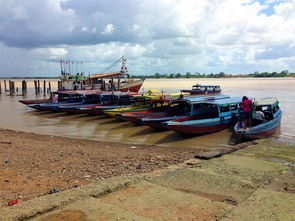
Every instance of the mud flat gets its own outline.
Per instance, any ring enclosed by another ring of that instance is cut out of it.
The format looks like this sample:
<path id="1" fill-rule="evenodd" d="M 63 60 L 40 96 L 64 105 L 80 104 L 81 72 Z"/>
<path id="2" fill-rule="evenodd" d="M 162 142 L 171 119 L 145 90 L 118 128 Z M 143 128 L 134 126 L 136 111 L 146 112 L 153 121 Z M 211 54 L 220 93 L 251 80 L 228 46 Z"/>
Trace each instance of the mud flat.
<path id="1" fill-rule="evenodd" d="M 74 144 L 73 139 L 61 138 L 65 142 L 63 148 L 70 144 L 83 146 L 88 156 L 84 158 L 77 153 L 78 147 L 66 147 L 71 149 L 70 156 L 64 159 L 59 166 L 68 164 L 67 162 L 74 157 L 85 159 L 81 161 L 77 161 L 79 165 L 87 160 L 93 163 L 112 155 L 109 159 L 116 158 L 115 163 L 127 156 L 134 161 L 128 174 L 120 173 L 115 173 L 112 177 L 98 180 L 88 177 L 87 181 L 81 179 L 85 185 L 56 193 L 34 198 L 10 207 L 0 208 L 1 219 L 6 220 L 40 220 L 44 221 L 63 220 L 216 220 L 295 220 L 295 143 L 287 143 L 275 138 L 260 140 L 253 145 L 236 148 L 234 152 L 221 150 L 223 154 L 216 153 L 217 158 L 199 159 L 193 157 L 203 155 L 207 150 L 173 149 L 154 146 L 142 146 L 132 149 L 126 144 L 113 144 L 106 149 L 106 153 L 99 151 L 100 158 L 93 152 L 92 145 L 110 146 L 110 143 L 76 140 Z M 17 139 L 23 140 L 23 137 L 27 137 L 27 142 L 31 142 L 31 147 L 36 146 L 33 142 L 42 142 L 46 143 L 50 140 L 58 146 L 54 151 L 48 152 L 49 147 L 44 147 L 41 154 L 37 150 L 25 151 L 32 154 L 36 152 L 32 159 L 38 159 L 39 154 L 48 155 L 42 159 L 56 160 L 62 150 L 59 138 L 20 133 L 16 136 L 14 131 L 2 131 L 1 142 L 7 142 L 0 145 L 14 145 L 20 148 Z M 45 171 L 55 171 L 51 161 L 47 160 L 44 167 L 39 166 L 40 176 L 45 173 L 48 178 L 44 184 L 46 190 L 58 182 L 46 184 L 50 179 L 62 181 L 62 172 L 56 175 Z M 155 163 L 148 167 L 143 162 L 151 162 L 142 160 L 154 158 Z M 21 168 L 26 165 L 28 171 L 32 170 L 31 163 L 25 163 Z M 167 161 L 158 159 L 159 155 L 166 156 Z M 88 152 L 87 151 L 86 142 L 91 142 Z M 14 136 L 16 140 L 10 142 L 9 137 Z M 75 180 L 82 176 L 76 172 Z M 109 165 L 108 170 L 117 166 Z M 140 170 L 138 164 L 144 165 Z M 57 151 L 58 155 L 51 155 Z M 41 185 L 34 188 L 40 189 Z M 21 159 L 26 157 L 19 155 Z M 90 161 L 95 157 L 96 161 Z M 23 162 L 31 162 L 29 159 Z"/>
<path id="2" fill-rule="evenodd" d="M 50 136 L 0 129 L 0 203 L 1 207 L 5 206 L 9 200 L 18 200 L 22 202 L 32 198 L 48 194 L 52 188 L 53 189 L 60 191 L 81 186 L 99 180 L 120 175 L 144 173 L 182 162 L 197 154 L 200 150 L 196 149 L 182 148 L 170 148 L 151 145 L 143 145 L 125 144 L 117 142 L 103 142 Z"/>

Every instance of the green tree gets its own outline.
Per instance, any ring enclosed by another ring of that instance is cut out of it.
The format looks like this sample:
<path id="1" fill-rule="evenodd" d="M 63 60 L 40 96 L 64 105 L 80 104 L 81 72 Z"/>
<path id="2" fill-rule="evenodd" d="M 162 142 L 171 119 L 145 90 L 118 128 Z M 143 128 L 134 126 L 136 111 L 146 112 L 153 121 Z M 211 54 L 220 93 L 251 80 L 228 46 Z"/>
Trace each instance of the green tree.
<path id="1" fill-rule="evenodd" d="M 190 78 L 191 77 L 191 73 L 190 72 L 186 72 L 186 78 Z"/>
<path id="2" fill-rule="evenodd" d="M 179 73 L 177 73 L 175 77 L 176 78 L 181 78 L 181 74 Z"/>
<path id="3" fill-rule="evenodd" d="M 160 78 L 161 77 L 159 73 L 155 73 L 154 76 L 156 78 Z"/>

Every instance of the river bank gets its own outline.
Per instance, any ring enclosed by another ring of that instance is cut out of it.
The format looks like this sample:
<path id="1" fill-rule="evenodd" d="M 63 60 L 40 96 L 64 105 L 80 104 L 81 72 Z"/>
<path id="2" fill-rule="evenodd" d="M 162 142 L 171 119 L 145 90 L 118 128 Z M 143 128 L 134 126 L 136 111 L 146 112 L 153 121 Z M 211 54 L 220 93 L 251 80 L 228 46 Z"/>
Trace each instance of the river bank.
<path id="1" fill-rule="evenodd" d="M 148 172 L 182 162 L 191 158 L 202 150 L 198 149 L 186 148 L 161 147 L 154 145 L 138 145 L 115 142 L 107 142 L 51 136 L 35 134 L 3 129 L 0 129 L 0 199 L 0 205 L 5 206 L 9 200 L 14 200 L 25 201 L 32 198 L 48 194 L 52 188 L 61 191 L 81 186 L 99 180 L 120 175 L 129 175 Z"/>
<path id="2" fill-rule="evenodd" d="M 42 185 L 36 186 L 32 182 L 25 184 L 39 190 L 43 185 L 43 190 L 48 190 L 47 181 L 51 185 L 57 185 L 58 181 L 63 182 L 64 176 L 57 168 L 62 167 L 75 171 L 75 173 L 65 172 L 69 177 L 73 176 L 80 181 L 83 185 L 53 194 L 47 194 L 18 204 L 13 206 L 0 208 L 1 220 L 40 220 L 44 221 L 87 220 L 209 220 L 274 220 L 295 220 L 295 147 L 293 142 L 289 143 L 275 137 L 267 139 L 258 140 L 251 145 L 220 157 L 207 160 L 191 159 L 193 155 L 198 155 L 200 150 L 166 148 L 154 146 L 137 146 L 133 149 L 127 144 L 111 143 L 44 136 L 34 134 L 3 130 L 0 130 L 1 138 L 1 153 L 5 152 L 13 156 L 10 166 L 19 174 L 15 177 L 14 182 L 21 177 L 26 181 L 25 174 L 34 172 L 37 178 L 35 182 L 45 181 Z M 99 173 L 95 174 L 91 177 L 83 178 L 85 168 L 99 170 L 91 164 L 96 164 L 110 171 L 118 170 L 113 177 L 106 174 L 108 178 L 96 180 Z M 130 158 L 130 167 L 124 167 L 123 171 L 119 170 L 114 163 L 108 165 L 105 160 L 118 163 Z M 60 158 L 63 154 L 61 164 L 52 162 Z M 22 167 L 17 167 L 13 161 L 18 163 L 23 162 Z M 38 171 L 33 170 L 36 163 Z M 141 163 L 142 167 L 138 167 L 139 159 Z M 84 166 L 84 161 L 91 162 Z M 23 184 L 21 191 L 26 190 Z M 0 170 L 8 166 L 9 162 Z M 187 158 L 191 160 L 184 163 Z"/>

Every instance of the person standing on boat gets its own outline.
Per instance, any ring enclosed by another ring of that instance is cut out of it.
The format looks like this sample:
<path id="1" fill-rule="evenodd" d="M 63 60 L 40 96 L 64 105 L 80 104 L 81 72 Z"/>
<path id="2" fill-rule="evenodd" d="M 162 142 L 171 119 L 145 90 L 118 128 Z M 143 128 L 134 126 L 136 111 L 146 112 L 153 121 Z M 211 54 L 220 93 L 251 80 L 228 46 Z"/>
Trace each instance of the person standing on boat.
<path id="1" fill-rule="evenodd" d="M 244 119 L 245 123 L 244 121 L 246 127 L 251 127 L 252 110 L 252 101 L 250 100 L 245 96 L 244 95 L 242 99 L 241 106 L 243 111 Z"/>

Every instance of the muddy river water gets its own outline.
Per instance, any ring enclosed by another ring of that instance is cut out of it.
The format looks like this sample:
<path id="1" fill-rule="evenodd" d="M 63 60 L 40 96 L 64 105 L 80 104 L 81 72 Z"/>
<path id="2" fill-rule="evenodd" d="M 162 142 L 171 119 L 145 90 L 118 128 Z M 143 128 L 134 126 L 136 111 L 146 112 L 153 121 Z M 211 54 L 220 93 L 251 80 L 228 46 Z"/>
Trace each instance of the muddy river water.
<path id="1" fill-rule="evenodd" d="M 182 136 L 172 131 L 156 131 L 146 126 L 135 126 L 131 123 L 127 122 L 122 122 L 102 116 L 72 115 L 61 113 L 54 113 L 35 111 L 18 102 L 19 99 L 23 99 L 23 96 L 8 96 L 8 92 L 0 94 L 0 127 L 5 128 L 43 134 L 100 140 L 107 141 L 114 141 L 131 143 L 152 144 L 179 147 L 204 147 L 209 148 L 218 145 L 224 145 L 231 144 L 235 141 L 231 128 L 219 132 L 206 135 L 191 137 Z M 142 88 L 145 91 L 152 89 L 162 90 L 166 92 L 179 92 L 180 89 L 190 89 L 192 85 L 197 83 L 208 84 L 221 85 L 224 94 L 232 96 L 242 96 L 244 95 L 258 99 L 265 97 L 278 97 L 283 114 L 281 126 L 276 135 L 283 137 L 295 138 L 295 78 L 236 78 L 234 79 L 150 79 L 146 80 Z M 33 87 L 33 80 L 28 80 L 29 91 L 26 99 L 35 99 Z M 57 85 L 56 80 L 51 80 L 52 89 L 56 89 Z M 16 83 L 16 87 L 21 87 L 21 80 L 14 80 Z M 38 97 L 43 99 L 43 96 Z"/>

